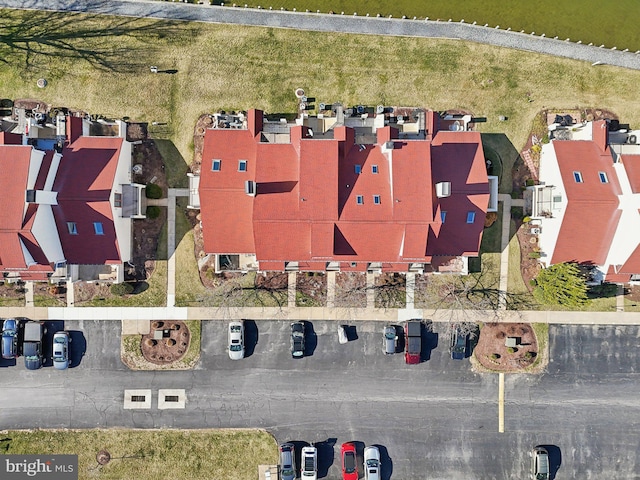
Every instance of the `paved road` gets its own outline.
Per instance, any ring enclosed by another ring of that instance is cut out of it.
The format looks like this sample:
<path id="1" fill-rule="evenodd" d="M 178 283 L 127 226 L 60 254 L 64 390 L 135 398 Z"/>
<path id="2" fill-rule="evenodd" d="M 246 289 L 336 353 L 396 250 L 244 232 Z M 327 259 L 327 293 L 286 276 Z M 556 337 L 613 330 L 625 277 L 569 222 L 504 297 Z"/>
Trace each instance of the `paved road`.
<path id="1" fill-rule="evenodd" d="M 35 372 L 25 372 L 21 358 L 15 367 L 0 369 L 0 428 L 59 427 L 80 428 L 122 426 L 145 428 L 262 427 L 274 433 L 278 441 L 319 442 L 322 472 L 329 478 L 339 478 L 339 445 L 346 440 L 380 445 L 387 460 L 384 479 L 444 478 L 521 479 L 527 477 L 528 451 L 535 444 L 550 445 L 558 479 L 591 478 L 626 479 L 639 478 L 637 467 L 640 461 L 640 410 L 638 378 L 640 358 L 637 353 L 639 326 L 551 326 L 551 361 L 548 372 L 542 376 L 512 375 L 506 377 L 505 434 L 498 433 L 497 376 L 473 374 L 467 361 L 450 361 L 442 324 L 436 325 L 429 360 L 418 366 L 404 366 L 402 355 L 386 357 L 381 353 L 380 323 L 358 322 L 358 340 L 339 346 L 334 322 L 313 322 L 317 341 L 312 356 L 297 362 L 289 358 L 287 322 L 256 322 L 257 341 L 250 357 L 232 363 L 225 354 L 225 325 L 221 322 L 204 322 L 202 357 L 197 370 L 182 372 L 130 372 L 119 362 L 119 322 L 67 321 L 65 327 L 74 331 L 74 348 L 86 341 L 86 353 L 78 366 L 62 373 L 47 367 Z M 155 394 L 151 410 L 124 410 L 121 403 L 125 388 L 151 388 Z M 158 388 L 186 388 L 187 404 L 186 410 L 156 410 Z"/>
<path id="2" fill-rule="evenodd" d="M 458 39 L 570 58 L 592 62 L 600 62 L 632 69 L 640 69 L 640 56 L 633 53 L 568 42 L 480 26 L 457 23 L 379 18 L 361 16 L 287 12 L 149 1 L 115 0 L 102 1 L 90 0 L 0 0 L 0 7 L 86 12 L 128 16 L 262 26 L 328 32 Z"/>

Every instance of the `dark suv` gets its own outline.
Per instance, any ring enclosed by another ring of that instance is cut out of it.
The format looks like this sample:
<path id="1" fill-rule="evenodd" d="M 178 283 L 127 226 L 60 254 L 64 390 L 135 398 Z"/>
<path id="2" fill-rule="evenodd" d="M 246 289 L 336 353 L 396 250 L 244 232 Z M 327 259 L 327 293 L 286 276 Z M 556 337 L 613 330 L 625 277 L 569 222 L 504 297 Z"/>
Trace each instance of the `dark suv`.
<path id="1" fill-rule="evenodd" d="M 11 359 L 15 358 L 19 355 L 18 350 L 18 322 L 14 319 L 7 319 L 3 321 L 2 336 L 2 358 L 7 359 Z"/>
<path id="2" fill-rule="evenodd" d="M 305 340 L 305 327 L 303 322 L 296 322 L 291 324 L 291 353 L 293 358 L 301 358 L 304 356 Z"/>

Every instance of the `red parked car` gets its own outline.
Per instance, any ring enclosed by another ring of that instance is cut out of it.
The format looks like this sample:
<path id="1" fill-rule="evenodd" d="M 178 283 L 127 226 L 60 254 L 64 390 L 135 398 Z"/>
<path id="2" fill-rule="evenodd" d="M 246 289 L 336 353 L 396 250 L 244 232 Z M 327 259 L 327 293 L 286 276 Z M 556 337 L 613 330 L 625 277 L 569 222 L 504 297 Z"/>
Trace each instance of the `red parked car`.
<path id="1" fill-rule="evenodd" d="M 358 480 L 358 476 L 355 445 L 352 443 L 343 443 L 341 447 L 342 470 L 343 480 Z"/>
<path id="2" fill-rule="evenodd" d="M 420 321 L 410 321 L 405 324 L 405 360 L 406 364 L 419 364 L 421 359 L 421 328 L 422 326 Z"/>

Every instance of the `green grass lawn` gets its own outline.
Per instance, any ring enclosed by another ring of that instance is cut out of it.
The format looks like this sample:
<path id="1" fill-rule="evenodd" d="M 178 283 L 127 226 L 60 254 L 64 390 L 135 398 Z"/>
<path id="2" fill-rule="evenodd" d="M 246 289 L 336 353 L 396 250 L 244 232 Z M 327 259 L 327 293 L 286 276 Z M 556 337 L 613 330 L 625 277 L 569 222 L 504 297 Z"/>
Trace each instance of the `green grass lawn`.
<path id="1" fill-rule="evenodd" d="M 119 480 L 124 479 L 149 480 L 172 479 L 177 478 L 195 480 L 229 480 L 257 478 L 259 465 L 278 463 L 277 446 L 273 437 L 266 432 L 258 430 L 163 430 L 96 429 L 92 430 L 52 430 L 12 431 L 4 432 L 0 445 L 3 454 L 78 454 L 78 479 L 83 480 L 90 479 Z M 101 467 L 96 460 L 96 454 L 102 450 L 107 450 L 111 456 L 111 461 Z"/>
<path id="2" fill-rule="evenodd" d="M 5 30 L 12 32 L 11 42 L 0 45 L 1 56 L 9 62 L 0 71 L 3 96 L 37 98 L 57 106 L 64 105 L 114 117 L 130 116 L 133 120 L 167 122 L 157 136 L 176 145 L 160 144 L 161 151 L 175 160 L 190 162 L 193 155 L 193 128 L 198 115 L 220 109 L 261 108 L 268 112 L 295 112 L 294 88 L 302 87 L 319 102 L 341 101 L 347 105 L 358 104 L 416 105 L 441 110 L 460 107 L 487 118 L 487 123 L 478 125 L 483 133 L 504 133 L 517 150 L 525 143 L 535 114 L 544 107 L 598 106 L 616 111 L 625 122 L 640 126 L 640 98 L 635 94 L 640 72 L 606 66 L 592 67 L 588 63 L 451 40 L 343 35 L 264 28 L 107 17 L 0 10 L 0 20 Z M 170 166 L 170 185 L 185 185 L 184 166 Z M 149 65 L 178 70 L 175 75 L 150 73 Z M 54 48 L 43 44 L 52 42 L 62 36 L 66 46 Z M 37 89 L 35 81 L 42 76 L 50 82 L 45 89 Z M 510 120 L 501 123 L 497 116 L 506 115 Z M 555 10 L 566 6 L 555 4 Z"/>
<path id="3" fill-rule="evenodd" d="M 604 44 L 609 47 L 628 48 L 633 51 L 640 49 L 640 31 L 634 23 L 624 19 L 637 18 L 640 14 L 640 3 L 635 0 L 623 0 L 616 2 L 604 2 L 597 0 L 583 0 L 579 2 L 559 2 L 552 0 L 510 0 L 466 0 L 462 2 L 453 2 L 446 0 L 417 1 L 413 0 L 368 0 L 364 2 L 357 0 L 252 0 L 235 3 L 244 5 L 280 8 L 315 11 L 319 9 L 323 14 L 332 11 L 337 14 L 351 15 L 355 12 L 359 15 L 382 16 L 430 18 L 431 20 L 476 22 L 481 25 L 487 24 L 491 27 L 499 26 L 503 29 L 510 28 L 515 31 L 535 32 L 539 35 L 543 33 L 548 37 L 558 36 L 563 39 L 570 38 L 575 41 L 580 40 L 584 43 Z M 220 4 L 223 0 L 214 0 L 213 4 Z M 232 5 L 234 2 L 224 1 L 225 5 Z"/>

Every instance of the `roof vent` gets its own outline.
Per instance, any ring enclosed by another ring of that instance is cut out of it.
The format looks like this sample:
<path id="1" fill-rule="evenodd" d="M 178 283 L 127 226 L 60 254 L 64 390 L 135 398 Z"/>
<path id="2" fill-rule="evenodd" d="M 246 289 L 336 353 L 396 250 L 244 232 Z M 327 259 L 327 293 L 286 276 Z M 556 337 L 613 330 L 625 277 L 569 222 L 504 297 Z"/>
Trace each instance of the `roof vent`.
<path id="1" fill-rule="evenodd" d="M 438 198 L 442 198 L 449 197 L 451 194 L 451 182 L 440 182 L 436 183 L 436 195 Z"/>
<path id="2" fill-rule="evenodd" d="M 389 150 L 395 149 L 394 148 L 394 142 L 392 141 L 389 141 L 385 142 L 385 148 Z"/>
<path id="3" fill-rule="evenodd" d="M 245 193 L 250 196 L 255 196 L 256 194 L 256 183 L 257 182 L 249 180 L 245 181 Z"/>

